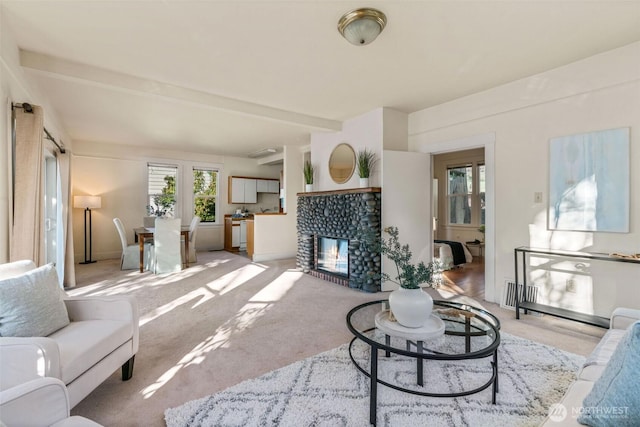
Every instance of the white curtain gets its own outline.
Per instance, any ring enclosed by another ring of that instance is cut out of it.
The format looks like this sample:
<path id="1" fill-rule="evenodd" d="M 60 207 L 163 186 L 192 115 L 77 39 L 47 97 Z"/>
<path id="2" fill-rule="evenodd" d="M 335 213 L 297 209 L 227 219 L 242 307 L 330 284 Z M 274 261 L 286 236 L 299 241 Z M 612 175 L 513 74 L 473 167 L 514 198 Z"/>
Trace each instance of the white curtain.
<path id="1" fill-rule="evenodd" d="M 70 215 L 71 187 L 71 173 L 70 168 L 71 163 L 70 158 L 71 154 L 67 150 L 66 154 L 57 154 L 58 174 L 58 199 L 60 202 L 58 205 L 58 234 L 56 238 L 60 248 L 57 252 L 57 271 L 62 284 L 66 287 L 76 287 L 75 277 L 74 256 L 72 215 Z"/>
<path id="2" fill-rule="evenodd" d="M 44 259 L 43 181 L 43 137 L 44 129 L 42 108 L 38 106 L 33 106 L 33 113 L 27 113 L 21 108 L 15 108 L 15 162 L 13 166 L 15 172 L 14 179 L 13 208 L 11 234 L 9 252 L 10 260 L 15 261 L 23 259 L 29 259 L 34 261 L 36 265 L 41 265 Z"/>

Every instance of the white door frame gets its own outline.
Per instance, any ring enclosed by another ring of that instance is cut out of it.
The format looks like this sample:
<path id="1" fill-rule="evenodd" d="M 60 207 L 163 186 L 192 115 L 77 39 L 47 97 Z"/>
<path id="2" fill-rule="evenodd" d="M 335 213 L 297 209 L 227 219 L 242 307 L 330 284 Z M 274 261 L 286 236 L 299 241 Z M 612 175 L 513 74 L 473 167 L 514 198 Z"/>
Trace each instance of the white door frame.
<path id="1" fill-rule="evenodd" d="M 476 148 L 484 147 L 485 157 L 485 223 L 486 227 L 485 238 L 485 300 L 490 302 L 499 303 L 501 288 L 496 286 L 495 275 L 495 138 L 495 133 L 489 133 L 452 140 L 433 143 L 416 143 L 416 151 L 433 155 Z M 432 211 L 428 217 L 433 217 Z M 429 208 L 432 209 L 432 203 Z"/>

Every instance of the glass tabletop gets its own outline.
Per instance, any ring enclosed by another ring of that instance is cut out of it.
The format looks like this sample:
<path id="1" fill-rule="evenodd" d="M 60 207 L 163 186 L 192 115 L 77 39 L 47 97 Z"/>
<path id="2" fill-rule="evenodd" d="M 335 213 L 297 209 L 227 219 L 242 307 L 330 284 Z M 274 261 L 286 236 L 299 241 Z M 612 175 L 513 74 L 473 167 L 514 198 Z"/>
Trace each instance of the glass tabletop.
<path id="1" fill-rule="evenodd" d="M 492 354 L 500 343 L 500 322 L 493 314 L 480 308 L 465 304 L 439 300 L 434 300 L 432 316 L 434 325 L 444 325 L 444 332 L 435 330 L 424 333 L 388 323 L 388 300 L 379 300 L 360 305 L 352 309 L 347 316 L 347 326 L 355 337 L 379 349 L 399 354 L 425 359 L 435 359 L 439 360 L 477 358 Z M 381 324 L 380 319 L 385 319 L 385 324 Z"/>

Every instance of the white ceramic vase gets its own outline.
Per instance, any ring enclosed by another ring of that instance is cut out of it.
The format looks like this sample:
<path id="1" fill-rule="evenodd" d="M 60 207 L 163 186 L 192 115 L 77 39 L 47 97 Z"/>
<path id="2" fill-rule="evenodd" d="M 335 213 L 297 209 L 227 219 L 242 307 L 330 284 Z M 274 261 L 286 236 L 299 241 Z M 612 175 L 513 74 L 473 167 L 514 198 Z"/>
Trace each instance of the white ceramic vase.
<path id="1" fill-rule="evenodd" d="M 313 184 L 305 184 L 305 192 L 312 192 L 313 190 Z"/>
<path id="2" fill-rule="evenodd" d="M 402 287 L 391 292 L 389 296 L 389 302 L 390 308 L 398 322 L 403 326 L 410 328 L 418 328 L 423 326 L 431 316 L 433 305 L 433 300 L 431 296 L 420 288 L 416 289 L 406 289 Z"/>
<path id="3" fill-rule="evenodd" d="M 363 177 L 359 178 L 359 184 L 360 188 L 365 188 L 369 187 L 369 178 L 361 178 Z"/>

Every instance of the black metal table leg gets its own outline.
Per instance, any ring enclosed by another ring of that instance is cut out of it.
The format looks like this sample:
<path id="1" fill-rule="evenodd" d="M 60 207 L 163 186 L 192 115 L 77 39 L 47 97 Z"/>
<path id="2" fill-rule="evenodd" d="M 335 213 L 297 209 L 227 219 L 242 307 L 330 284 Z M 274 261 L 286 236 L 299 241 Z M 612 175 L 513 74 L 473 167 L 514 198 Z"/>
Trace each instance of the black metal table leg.
<path id="1" fill-rule="evenodd" d="M 377 409 L 377 367 L 378 361 L 377 356 L 378 352 L 376 346 L 371 346 L 371 354 L 370 389 L 370 424 L 376 427 Z"/>
<path id="2" fill-rule="evenodd" d="M 389 335 L 385 335 L 385 343 L 387 347 L 390 347 L 390 337 Z M 387 350 L 385 352 L 385 357 L 390 357 L 390 352 L 391 351 Z"/>
<path id="3" fill-rule="evenodd" d="M 496 369 L 495 386 L 495 392 L 498 393 L 499 391 L 498 372 L 499 372 L 498 367 L 498 350 L 496 349 L 495 353 L 494 351 L 494 356 L 493 358 Z M 495 404 L 495 400 L 494 398 L 494 402 Z"/>
<path id="4" fill-rule="evenodd" d="M 422 358 L 417 358 L 417 383 L 420 387 L 424 385 L 423 376 L 423 370 L 424 362 Z M 417 351 L 419 354 L 423 354 L 423 341 L 417 341 Z"/>
<path id="5" fill-rule="evenodd" d="M 470 353 L 471 351 L 471 321 L 470 317 L 466 316 L 465 317 L 465 345 L 466 353 Z"/>
<path id="6" fill-rule="evenodd" d="M 519 271 L 518 264 L 518 251 L 516 248 L 514 251 L 515 274 L 515 303 L 516 319 L 520 319 L 520 308 L 519 304 L 520 300 L 518 292 L 518 282 L 519 284 L 518 275 Z"/>

